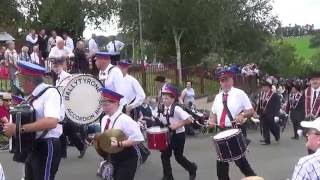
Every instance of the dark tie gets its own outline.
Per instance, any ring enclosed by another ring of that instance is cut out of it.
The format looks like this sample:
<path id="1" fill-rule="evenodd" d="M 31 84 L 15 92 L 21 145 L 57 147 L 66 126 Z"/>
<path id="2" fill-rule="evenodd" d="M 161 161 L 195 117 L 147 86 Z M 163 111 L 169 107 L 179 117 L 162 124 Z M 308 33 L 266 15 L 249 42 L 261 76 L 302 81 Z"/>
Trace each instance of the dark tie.
<path id="1" fill-rule="evenodd" d="M 114 52 L 117 52 L 116 48 L 115 41 L 113 41 L 114 48 Z"/>
<path id="2" fill-rule="evenodd" d="M 316 99 L 317 93 L 317 91 L 314 91 L 313 98 L 312 105 L 313 107 Z"/>
<path id="3" fill-rule="evenodd" d="M 220 128 L 225 128 L 225 121 L 227 113 L 227 109 L 225 108 L 227 105 L 227 99 L 228 95 L 227 93 L 223 93 L 223 101 L 222 101 L 224 106 L 223 109 L 223 111 L 220 118 L 220 124 L 219 122 Z"/>
<path id="4" fill-rule="evenodd" d="M 110 122 L 112 121 L 110 120 L 112 119 L 108 118 L 106 123 L 105 128 L 104 130 L 108 130 Z"/>

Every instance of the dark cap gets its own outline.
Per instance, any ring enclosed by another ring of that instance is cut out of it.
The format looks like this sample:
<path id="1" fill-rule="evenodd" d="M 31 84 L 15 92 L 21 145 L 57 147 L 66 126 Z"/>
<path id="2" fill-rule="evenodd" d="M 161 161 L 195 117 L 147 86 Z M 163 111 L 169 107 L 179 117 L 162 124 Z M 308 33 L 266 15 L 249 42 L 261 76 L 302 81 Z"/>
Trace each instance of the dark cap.
<path id="1" fill-rule="evenodd" d="M 161 82 L 165 82 L 165 80 L 166 80 L 164 76 L 156 76 L 156 79 L 155 77 L 154 81 Z"/>

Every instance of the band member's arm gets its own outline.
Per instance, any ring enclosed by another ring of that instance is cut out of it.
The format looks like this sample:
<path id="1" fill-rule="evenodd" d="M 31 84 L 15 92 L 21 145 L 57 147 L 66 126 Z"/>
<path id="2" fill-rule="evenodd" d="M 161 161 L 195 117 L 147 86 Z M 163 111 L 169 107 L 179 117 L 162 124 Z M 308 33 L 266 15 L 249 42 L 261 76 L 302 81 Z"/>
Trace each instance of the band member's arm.
<path id="1" fill-rule="evenodd" d="M 47 117 L 40 120 L 33 122 L 35 123 L 26 124 L 22 126 L 22 132 L 36 132 L 45 130 L 52 129 L 56 127 L 58 123 L 58 119 L 56 118 Z"/>
<path id="2" fill-rule="evenodd" d="M 254 112 L 254 110 L 250 100 L 248 96 L 243 92 L 241 99 L 239 99 L 239 103 L 243 103 L 242 104 L 244 110 L 241 113 L 236 116 L 234 120 L 238 123 L 244 123 L 244 119 L 247 118 L 249 118 L 253 116 Z"/>
<path id="3" fill-rule="evenodd" d="M 136 108 L 141 105 L 142 105 L 143 102 L 146 97 L 146 95 L 143 89 L 139 83 L 136 79 L 133 79 L 133 86 L 135 90 L 136 96 L 134 101 L 129 105 L 131 109 Z"/>

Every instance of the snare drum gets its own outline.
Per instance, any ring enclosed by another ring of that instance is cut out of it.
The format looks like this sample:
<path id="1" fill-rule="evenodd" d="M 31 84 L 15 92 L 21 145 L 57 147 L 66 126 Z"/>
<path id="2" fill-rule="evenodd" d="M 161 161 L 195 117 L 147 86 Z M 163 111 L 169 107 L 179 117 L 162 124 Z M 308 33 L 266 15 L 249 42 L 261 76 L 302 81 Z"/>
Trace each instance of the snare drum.
<path id="1" fill-rule="evenodd" d="M 245 138 L 243 135 L 242 131 L 238 129 L 228 129 L 230 130 L 226 130 L 219 133 L 213 137 L 213 142 L 215 146 L 218 160 L 220 161 L 227 162 L 237 160 L 244 156 L 246 152 L 247 146 Z"/>
<path id="2" fill-rule="evenodd" d="M 170 138 L 169 137 L 169 132 L 168 128 L 152 127 L 147 129 L 147 135 L 148 145 L 149 149 L 158 150 L 164 150 L 168 147 Z"/>

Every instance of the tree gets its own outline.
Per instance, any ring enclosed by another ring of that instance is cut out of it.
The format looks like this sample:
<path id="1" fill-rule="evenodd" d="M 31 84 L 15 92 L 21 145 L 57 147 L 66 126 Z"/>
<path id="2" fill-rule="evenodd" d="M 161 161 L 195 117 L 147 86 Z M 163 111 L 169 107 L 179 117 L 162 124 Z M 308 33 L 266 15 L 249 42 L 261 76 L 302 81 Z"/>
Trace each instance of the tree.
<path id="1" fill-rule="evenodd" d="M 23 22 L 24 20 L 23 15 L 19 12 L 17 8 L 16 9 L 17 4 L 15 1 L 9 0 L 1 0 L 0 13 L 1 14 L 0 19 L 0 31 L 8 31 L 11 33 L 15 34 L 17 33 L 19 24 Z"/>
<path id="2" fill-rule="evenodd" d="M 101 0 L 97 1 L 87 0 L 16 0 L 20 8 L 24 10 L 24 15 L 27 20 L 27 25 L 31 28 L 45 28 L 51 30 L 53 29 L 61 32 L 65 31 L 70 33 L 73 37 L 78 38 L 82 36 L 83 31 L 85 27 L 85 21 L 97 26 L 98 27 L 102 21 L 110 19 L 115 9 L 116 1 L 112 0 Z"/>
<path id="3" fill-rule="evenodd" d="M 177 68 L 179 72 L 179 84 L 182 81 L 181 72 L 182 63 L 186 60 L 193 61 L 193 64 L 200 63 L 200 59 L 212 51 L 224 56 L 230 52 L 238 52 L 245 55 L 249 54 L 260 48 L 264 48 L 263 45 L 271 36 L 271 32 L 275 24 L 275 19 L 271 14 L 272 9 L 268 0 L 261 0 L 257 1 L 251 0 L 178 0 L 141 0 L 142 10 L 143 34 L 145 39 L 155 44 L 156 47 L 165 46 L 170 47 L 174 44 L 175 51 L 177 62 Z M 122 0 L 119 4 L 120 25 L 124 30 L 137 32 L 137 17 L 138 13 L 137 2 L 130 0 Z M 166 52 L 170 52 L 169 48 Z"/>

